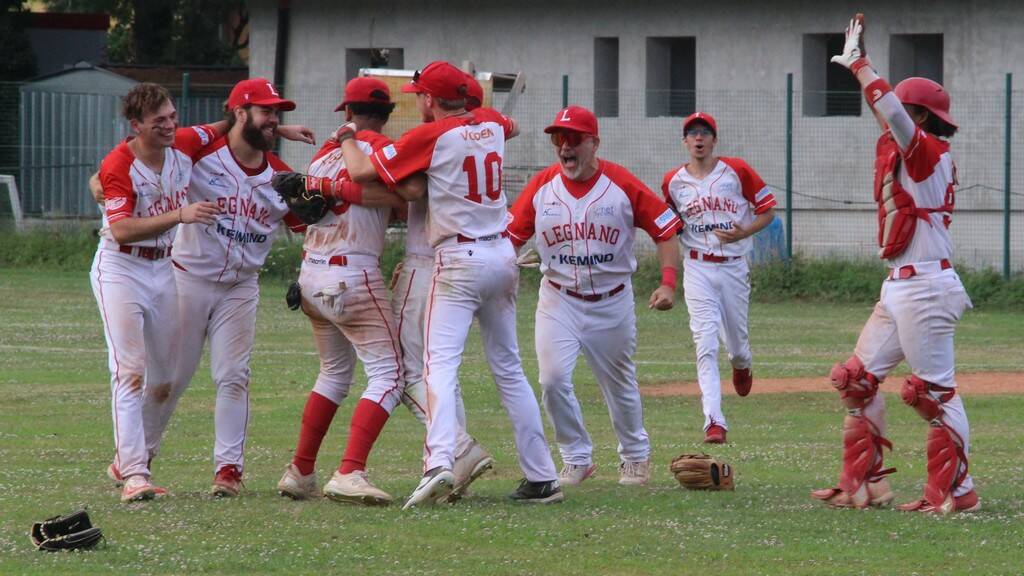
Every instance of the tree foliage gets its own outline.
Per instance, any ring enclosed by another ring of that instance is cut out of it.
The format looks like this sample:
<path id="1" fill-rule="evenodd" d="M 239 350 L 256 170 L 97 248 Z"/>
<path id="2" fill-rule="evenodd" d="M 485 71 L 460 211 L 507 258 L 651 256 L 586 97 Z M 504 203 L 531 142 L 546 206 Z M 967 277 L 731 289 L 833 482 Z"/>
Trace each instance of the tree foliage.
<path id="1" fill-rule="evenodd" d="M 94 12 L 110 14 L 113 25 L 108 36 L 107 59 L 111 63 L 153 64 L 229 65 L 242 63 L 237 51 L 248 46 L 248 12 L 245 0 L 44 0 L 48 9 L 57 12 Z"/>

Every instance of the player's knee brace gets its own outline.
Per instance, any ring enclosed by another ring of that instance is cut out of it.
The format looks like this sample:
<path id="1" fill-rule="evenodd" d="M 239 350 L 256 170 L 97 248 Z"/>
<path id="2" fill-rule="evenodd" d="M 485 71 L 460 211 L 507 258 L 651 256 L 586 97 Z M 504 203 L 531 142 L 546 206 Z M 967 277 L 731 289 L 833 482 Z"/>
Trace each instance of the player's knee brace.
<path id="1" fill-rule="evenodd" d="M 901 389 L 901 397 L 904 403 L 911 407 L 926 421 L 933 423 L 940 419 L 943 410 L 941 405 L 954 397 L 956 393 L 955 389 L 936 385 L 923 380 L 915 375 L 911 375 L 904 382 Z M 938 398 L 931 396 L 933 391 L 939 394 Z"/>
<path id="2" fill-rule="evenodd" d="M 860 359 L 854 355 L 844 362 L 835 364 L 831 370 L 830 377 L 832 385 L 837 389 L 844 404 L 851 413 L 858 412 L 866 406 L 877 393 L 880 381 L 876 376 L 866 371 L 865 367 Z"/>

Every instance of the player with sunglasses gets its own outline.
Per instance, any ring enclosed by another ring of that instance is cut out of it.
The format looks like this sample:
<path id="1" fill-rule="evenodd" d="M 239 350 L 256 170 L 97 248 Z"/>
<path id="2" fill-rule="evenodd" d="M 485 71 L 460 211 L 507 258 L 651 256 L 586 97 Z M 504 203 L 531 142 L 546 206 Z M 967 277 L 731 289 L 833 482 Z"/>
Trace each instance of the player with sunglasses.
<path id="1" fill-rule="evenodd" d="M 558 161 L 532 178 L 511 208 L 513 219 L 507 230 L 518 249 L 534 235 L 543 275 L 536 314 L 536 346 L 544 406 L 553 425 L 563 464 L 558 481 L 564 485 L 578 485 L 594 473 L 593 448 L 573 387 L 572 374 L 580 351 L 585 355 L 606 400 L 619 445 L 619 484 L 644 485 L 650 478 L 650 442 L 643 424 L 641 400 L 632 357 L 636 349 L 636 323 L 631 277 L 637 266 L 634 252 L 635 228 L 642 228 L 656 242 L 663 275 L 661 284 L 649 298 L 649 307 L 664 311 L 672 308 L 680 247 L 672 240 L 681 227 L 680 220 L 668 206 L 625 168 L 596 157 L 600 142 L 596 116 L 584 107 L 570 106 L 560 111 L 546 131 L 550 134 Z"/>
<path id="2" fill-rule="evenodd" d="M 717 126 L 714 118 L 704 112 L 697 112 L 685 118 L 683 143 L 690 156 L 689 162 L 671 170 L 664 177 L 662 188 L 665 198 L 685 222 L 680 238 L 684 263 L 684 291 L 697 357 L 698 381 L 701 389 L 706 443 L 725 443 L 727 426 L 721 407 L 721 383 L 717 361 L 720 336 L 725 341 L 732 367 L 732 379 L 735 390 L 741 397 L 749 394 L 752 385 L 751 356 L 748 332 L 748 315 L 750 288 L 749 267 L 745 257 L 753 247 L 752 236 L 772 222 L 776 201 L 771 191 L 753 169 L 741 159 L 715 156 L 714 149 L 717 143 Z"/>

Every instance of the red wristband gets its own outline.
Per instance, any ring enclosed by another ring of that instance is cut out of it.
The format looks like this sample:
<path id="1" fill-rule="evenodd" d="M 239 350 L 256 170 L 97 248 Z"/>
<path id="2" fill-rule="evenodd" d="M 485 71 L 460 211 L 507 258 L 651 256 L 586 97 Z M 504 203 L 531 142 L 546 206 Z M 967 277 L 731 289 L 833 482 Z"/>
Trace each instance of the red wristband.
<path id="1" fill-rule="evenodd" d="M 864 87 L 865 98 L 872 106 L 886 94 L 892 90 L 888 83 L 884 79 L 880 78 Z"/>
<path id="2" fill-rule="evenodd" d="M 862 57 L 863 58 L 859 58 L 852 63 L 850 67 L 851 72 L 855 75 L 862 69 L 870 66 L 870 62 L 866 58 Z"/>
<path id="3" fill-rule="evenodd" d="M 346 180 L 339 183 L 337 194 L 342 200 L 351 204 L 356 204 L 361 205 L 363 199 L 362 188 L 361 184 L 348 180 Z"/>
<path id="4" fill-rule="evenodd" d="M 661 285 L 669 287 L 675 290 L 677 285 L 677 267 L 666 266 L 661 268 L 662 277 L 661 280 Z"/>

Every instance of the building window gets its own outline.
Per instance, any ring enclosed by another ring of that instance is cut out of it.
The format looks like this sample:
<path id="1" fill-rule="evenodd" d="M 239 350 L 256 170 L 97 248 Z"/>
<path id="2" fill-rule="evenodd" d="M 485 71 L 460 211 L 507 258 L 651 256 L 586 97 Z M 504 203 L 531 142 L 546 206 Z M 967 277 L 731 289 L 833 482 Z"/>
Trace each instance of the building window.
<path id="1" fill-rule="evenodd" d="M 916 76 L 928 78 L 941 84 L 943 80 L 943 34 L 893 34 L 890 41 L 890 81 L 893 85 L 906 78 Z"/>
<path id="2" fill-rule="evenodd" d="M 359 76 L 359 69 L 365 68 L 404 69 L 404 52 L 402 48 L 371 48 L 367 49 L 346 49 L 346 76 L 348 81 Z"/>
<path id="3" fill-rule="evenodd" d="M 831 56 L 842 53 L 845 41 L 844 34 L 805 34 L 803 42 L 803 116 L 860 116 L 862 108 L 861 92 L 859 83 L 850 71 L 839 65 L 830 62 Z"/>
<path id="4" fill-rule="evenodd" d="M 594 38 L 594 110 L 597 117 L 617 117 L 619 113 L 619 39 L 616 37 Z"/>
<path id="5" fill-rule="evenodd" d="M 668 116 L 686 116 L 695 111 L 696 103 L 695 91 L 696 85 L 696 46 L 695 37 L 649 37 L 646 41 L 646 90 L 646 113 L 647 117 Z"/>

